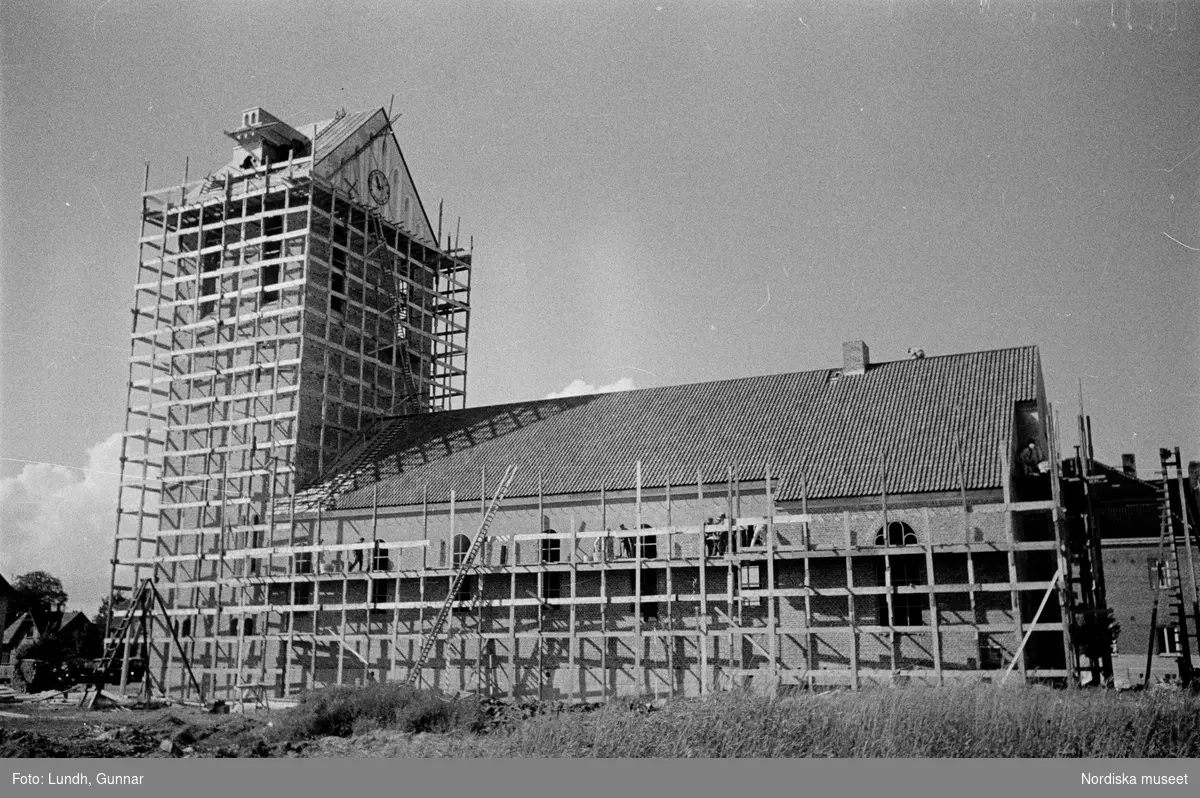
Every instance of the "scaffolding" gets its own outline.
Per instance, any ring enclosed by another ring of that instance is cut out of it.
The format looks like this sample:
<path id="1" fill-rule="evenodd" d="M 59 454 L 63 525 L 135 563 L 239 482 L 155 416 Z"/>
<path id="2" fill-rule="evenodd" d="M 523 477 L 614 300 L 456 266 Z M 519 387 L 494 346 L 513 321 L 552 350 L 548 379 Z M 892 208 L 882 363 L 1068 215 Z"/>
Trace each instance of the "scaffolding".
<path id="1" fill-rule="evenodd" d="M 513 498 L 501 515 L 543 518 L 538 531 L 514 533 L 511 519 L 479 545 L 478 560 L 456 589 L 467 534 L 486 519 L 485 499 L 471 507 L 451 493 L 414 507 L 380 508 L 377 496 L 368 513 L 315 509 L 276 524 L 271 540 L 207 552 L 226 564 L 225 577 L 213 571 L 169 589 L 225 597 L 222 603 L 177 604 L 168 614 L 181 624 L 182 651 L 210 692 L 231 696 L 251 676 L 281 695 L 325 685 L 390 680 L 517 698 L 600 700 L 631 692 L 661 695 L 700 694 L 733 687 L 807 689 L 1000 678 L 1004 667 L 1024 680 L 1074 684 L 1068 613 L 1046 599 L 1061 589 L 1064 545 L 1056 499 L 1022 497 L 1008 484 L 990 500 L 965 496 L 957 506 L 918 506 L 882 491 L 875 507 L 777 506 L 771 467 L 729 468 L 715 477 L 697 473 L 694 485 L 643 486 L 640 463 L 633 463 L 637 485 L 631 496 L 599 488 L 593 496 Z M 166 650 L 152 653 L 155 680 L 185 698 L 193 687 Z M 406 539 L 382 541 L 381 530 L 391 522 L 411 532 Z M 168 565 L 171 556 L 141 558 L 143 568 Z M 633 529 L 609 529 L 617 515 L 633 520 Z M 559 530 L 546 528 L 548 514 L 557 516 Z M 585 514 L 596 519 L 595 529 L 579 523 Z M 447 606 L 443 635 L 436 619 Z"/>
<path id="2" fill-rule="evenodd" d="M 469 253 L 440 250 L 313 172 L 312 156 L 243 168 L 162 190 L 149 191 L 149 165 L 144 190 L 127 388 L 127 409 L 111 576 L 112 596 L 121 597 L 148 578 L 167 584 L 170 608 L 208 609 L 215 647 L 224 609 L 250 600 L 256 589 L 236 581 L 255 573 L 261 563 L 225 557 L 226 550 L 258 546 L 272 539 L 297 490 L 316 481 L 380 420 L 400 411 L 423 413 L 464 407 L 471 262 Z M 209 588 L 184 586 L 214 579 Z"/>

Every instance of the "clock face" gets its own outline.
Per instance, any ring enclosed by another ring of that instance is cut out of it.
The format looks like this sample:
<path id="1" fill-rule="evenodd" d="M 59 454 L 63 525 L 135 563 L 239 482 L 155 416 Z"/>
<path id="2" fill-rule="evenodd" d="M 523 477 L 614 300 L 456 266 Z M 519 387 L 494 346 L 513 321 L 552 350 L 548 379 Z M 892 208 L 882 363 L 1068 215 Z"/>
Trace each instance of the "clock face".
<path id="1" fill-rule="evenodd" d="M 390 184 L 384 172 L 376 169 L 371 171 L 368 176 L 368 190 L 372 201 L 379 205 L 386 205 L 390 199 Z"/>

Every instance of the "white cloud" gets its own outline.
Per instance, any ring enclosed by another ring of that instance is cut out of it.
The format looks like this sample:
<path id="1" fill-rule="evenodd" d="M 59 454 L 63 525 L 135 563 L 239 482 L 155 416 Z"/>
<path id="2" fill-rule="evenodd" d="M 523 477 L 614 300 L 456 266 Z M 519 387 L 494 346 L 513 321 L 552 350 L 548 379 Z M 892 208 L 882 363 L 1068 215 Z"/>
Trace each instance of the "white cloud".
<path id="1" fill-rule="evenodd" d="M 632 390 L 636 387 L 632 378 L 628 377 L 622 377 L 615 382 L 597 387 L 597 386 L 587 383 L 580 378 L 573 381 L 560 391 L 550 393 L 544 398 L 548 399 Z"/>
<path id="2" fill-rule="evenodd" d="M 0 570 L 10 581 L 27 571 L 44 570 L 59 578 L 69 596 L 68 607 L 92 614 L 109 589 L 111 548 L 114 535 L 121 437 L 118 432 L 87 450 L 87 465 L 81 469 L 51 464 L 26 464 L 18 475 L 0 479 Z"/>

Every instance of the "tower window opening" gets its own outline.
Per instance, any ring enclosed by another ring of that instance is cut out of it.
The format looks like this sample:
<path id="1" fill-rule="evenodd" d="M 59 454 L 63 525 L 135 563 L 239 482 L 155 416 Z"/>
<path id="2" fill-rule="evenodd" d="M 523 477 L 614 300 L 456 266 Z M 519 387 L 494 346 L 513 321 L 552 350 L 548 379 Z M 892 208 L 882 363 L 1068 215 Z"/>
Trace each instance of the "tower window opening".
<path id="1" fill-rule="evenodd" d="M 202 256 L 201 263 L 201 276 L 199 294 L 203 297 L 210 297 L 218 292 L 218 281 L 216 276 L 206 276 L 220 269 L 220 253 L 209 253 Z M 215 311 L 217 304 L 215 299 L 202 299 L 199 306 L 200 316 L 207 316 Z"/>
<path id="2" fill-rule="evenodd" d="M 337 294 L 345 294 L 345 276 L 334 271 L 331 275 L 330 311 L 338 313 L 344 314 L 346 309 L 346 300 L 344 296 L 337 296 Z"/>
<path id="3" fill-rule="evenodd" d="M 260 275 L 262 286 L 261 291 L 262 303 L 265 304 L 279 300 L 279 291 L 277 286 L 280 281 L 280 277 L 281 267 L 279 263 L 272 263 L 262 267 Z"/>

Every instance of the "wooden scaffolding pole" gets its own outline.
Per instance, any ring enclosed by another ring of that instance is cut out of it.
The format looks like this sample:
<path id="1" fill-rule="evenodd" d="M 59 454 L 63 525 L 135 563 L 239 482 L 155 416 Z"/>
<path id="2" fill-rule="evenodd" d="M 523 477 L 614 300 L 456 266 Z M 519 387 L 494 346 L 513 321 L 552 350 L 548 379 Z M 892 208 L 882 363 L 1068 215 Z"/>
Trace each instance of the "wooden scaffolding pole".
<path id="1" fill-rule="evenodd" d="M 602 483 L 600 490 L 601 523 L 604 535 L 601 551 L 600 592 L 600 632 L 601 646 L 602 699 L 607 702 L 609 694 L 609 685 L 610 679 L 609 666 L 608 609 L 609 600 L 608 595 L 608 575 L 610 567 L 610 548 L 611 540 L 607 520 L 606 490 Z"/>
<path id="2" fill-rule="evenodd" d="M 1010 476 L 1008 471 L 1006 459 L 1003 452 L 998 452 L 1004 509 L 1003 516 L 1005 534 L 1007 567 L 1010 586 L 1010 609 L 1013 620 L 1014 642 L 1024 640 L 1024 631 L 1022 623 L 1022 605 L 1020 593 L 1016 587 L 1018 576 L 1014 549 L 1015 537 L 1014 520 L 1012 506 L 1013 501 Z M 1022 682 L 1026 682 L 1026 668 L 1023 656 L 1018 664 L 1022 678 Z"/>
<path id="3" fill-rule="evenodd" d="M 708 557 L 706 519 L 704 513 L 704 486 L 702 472 L 697 469 L 697 525 L 700 531 L 699 538 L 700 553 L 699 562 L 699 595 L 700 595 L 697 639 L 701 672 L 701 695 L 708 695 L 712 689 L 708 658 L 708 614 L 706 565 Z"/>
<path id="4" fill-rule="evenodd" d="M 859 689 L 859 657 L 858 622 L 854 589 L 853 559 L 851 547 L 851 536 L 849 511 L 843 511 L 843 531 L 847 547 L 844 559 L 847 583 L 847 603 L 850 638 L 851 685 L 854 690 Z"/>
<path id="5" fill-rule="evenodd" d="M 726 519 L 723 534 L 725 541 L 726 585 L 727 650 L 726 655 L 728 678 L 727 682 L 731 687 L 738 683 L 733 680 L 741 678 L 740 668 L 742 663 L 741 638 L 737 630 L 735 615 L 741 615 L 735 607 L 735 582 L 739 576 L 736 566 L 736 543 L 733 528 L 733 473 L 732 466 L 726 466 Z"/>
<path id="6" fill-rule="evenodd" d="M 635 693 L 639 694 L 647 688 L 647 682 L 643 660 L 644 652 L 642 593 L 644 541 L 641 532 L 641 460 L 635 462 L 635 518 L 634 527 L 637 531 L 633 539 L 634 547 L 634 586 L 635 590 L 634 617 L 634 633 L 633 637 L 635 660 L 634 670 L 637 688 Z"/>
<path id="7" fill-rule="evenodd" d="M 674 560 L 672 511 L 671 507 L 672 499 L 671 481 L 668 470 L 665 491 L 667 528 L 666 539 L 666 560 L 665 581 L 667 616 L 667 629 L 666 662 L 668 682 L 668 697 L 673 697 L 675 693 L 676 682 L 675 671 L 675 653 L 676 643 L 674 621 L 674 588 L 672 572 L 672 564 Z"/>
<path id="8" fill-rule="evenodd" d="M 768 646 L 770 660 L 768 670 L 771 696 L 777 695 L 779 686 L 778 657 L 779 649 L 775 570 L 775 560 L 776 554 L 774 521 L 775 513 L 775 501 L 771 466 L 767 463 L 766 470 L 767 525 L 767 587 L 768 609 Z"/>

